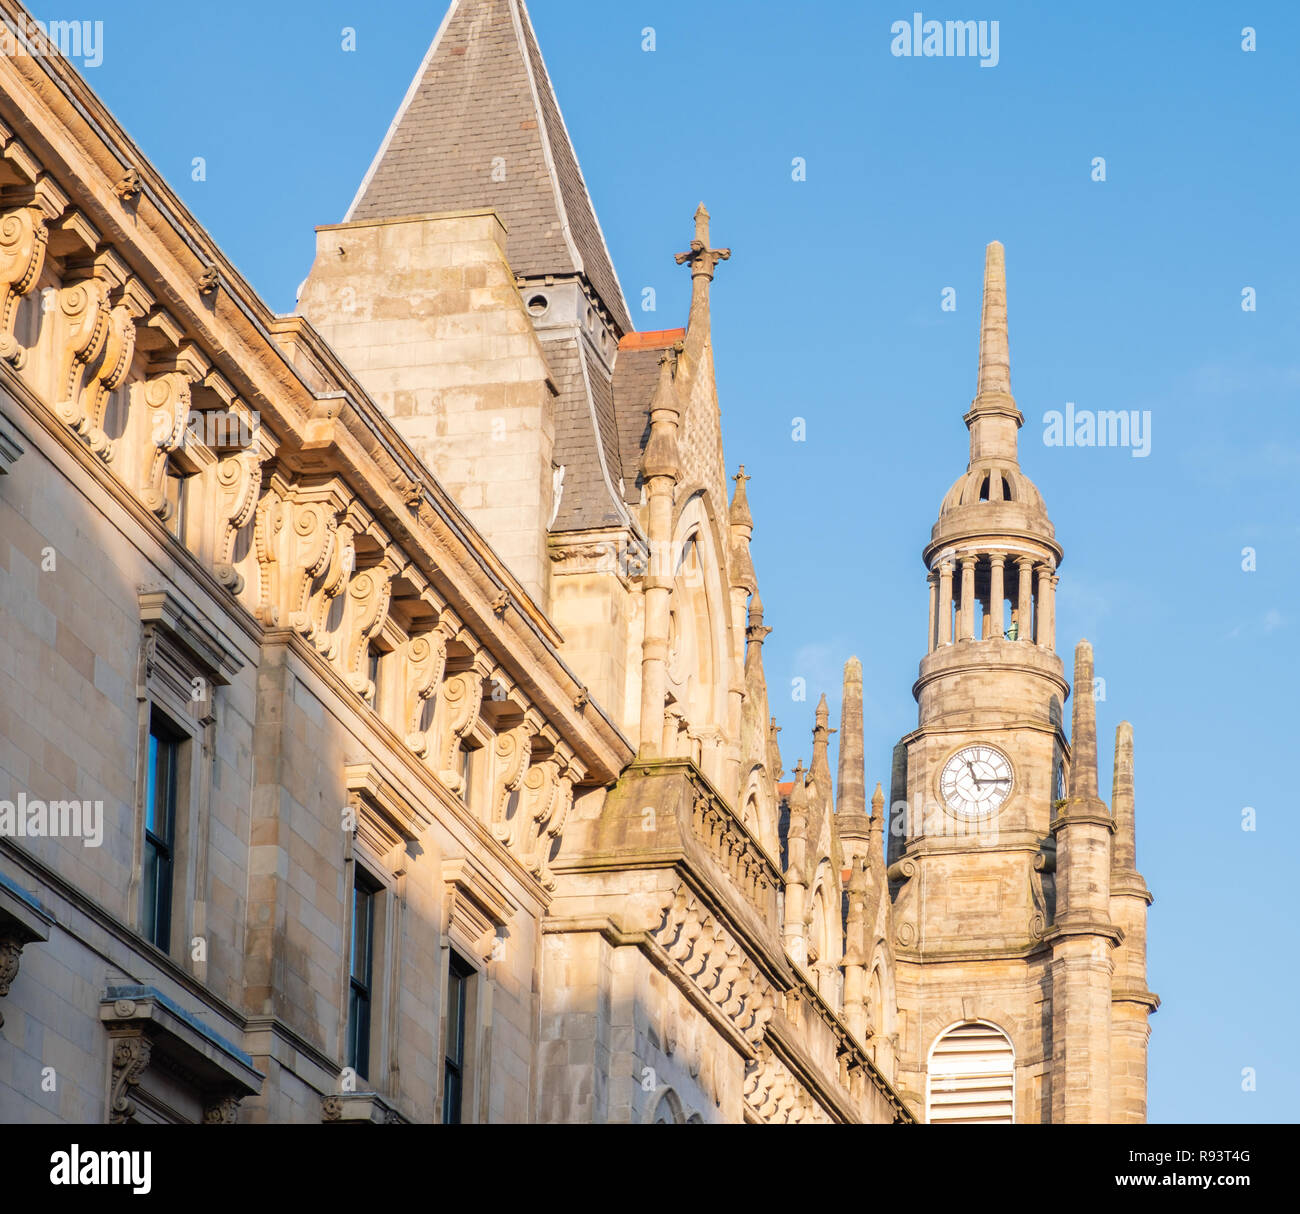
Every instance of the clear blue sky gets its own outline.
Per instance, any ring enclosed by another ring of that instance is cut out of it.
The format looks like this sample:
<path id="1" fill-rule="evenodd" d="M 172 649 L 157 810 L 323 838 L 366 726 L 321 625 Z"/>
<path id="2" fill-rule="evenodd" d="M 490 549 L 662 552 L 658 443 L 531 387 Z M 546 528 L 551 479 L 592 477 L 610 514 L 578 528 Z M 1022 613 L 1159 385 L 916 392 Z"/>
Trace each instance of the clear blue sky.
<path id="1" fill-rule="evenodd" d="M 890 56 L 891 24 L 917 4 L 534 0 L 532 16 L 623 284 L 642 329 L 683 324 L 690 284 L 670 256 L 687 245 L 696 201 L 708 201 L 716 243 L 735 249 L 715 282 L 715 335 L 727 457 L 751 471 L 755 558 L 772 633 L 764 652 L 788 770 L 804 754 L 818 690 L 838 701 L 841 663 L 856 652 L 865 667 L 868 779 L 887 781 L 891 746 L 916 723 L 911 687 L 923 649 L 927 602 L 920 555 L 943 495 L 968 458 L 962 415 L 974 394 L 983 245 L 998 238 L 1007 246 L 1013 387 L 1022 410 L 1021 463 L 1043 492 L 1066 553 L 1059 586 L 1059 648 L 1090 638 L 1108 694 L 1099 712 L 1106 789 L 1115 724 L 1135 724 L 1140 866 L 1157 897 L 1150 918 L 1150 981 L 1165 1003 L 1151 1023 L 1151 1120 L 1296 1121 L 1297 791 L 1282 778 L 1296 747 L 1300 316 L 1297 60 L 1300 6 L 1284 3 L 947 4 L 927 18 L 998 18 L 1000 62 Z M 442 2 L 323 0 L 183 6 L 102 1 L 105 60 L 86 77 L 251 282 L 278 311 L 290 310 L 313 255 L 313 225 L 340 220 L 445 10 Z M 1069 401 L 1081 409 L 1150 410 L 1152 453 L 1044 446 L 1042 414 Z M 644 285 L 658 289 L 657 313 L 636 310 Z M 809 680 L 808 702 L 788 701 L 793 677 Z M 1258 28 L 1258 51 L 1242 52 L 1242 26 Z M 807 442 L 791 442 L 791 418 L 807 419 Z M 191 181 L 192 157 L 207 157 L 207 181 Z M 356 52 L 340 51 L 342 27 L 356 27 Z M 940 311 L 942 288 L 956 288 L 957 311 Z M 806 158 L 807 181 L 791 181 L 792 158 Z M 1257 311 L 1241 311 L 1242 288 L 1256 288 Z M 1245 806 L 1258 811 L 1256 832 L 1240 829 Z M 1107 181 L 1090 180 L 1095 156 L 1106 158 Z M 655 27 L 657 50 L 641 50 L 643 27 Z M 1242 1092 L 1244 1067 L 1255 1068 L 1257 1091 Z M 1241 570 L 1246 546 L 1257 550 L 1257 571 Z"/>

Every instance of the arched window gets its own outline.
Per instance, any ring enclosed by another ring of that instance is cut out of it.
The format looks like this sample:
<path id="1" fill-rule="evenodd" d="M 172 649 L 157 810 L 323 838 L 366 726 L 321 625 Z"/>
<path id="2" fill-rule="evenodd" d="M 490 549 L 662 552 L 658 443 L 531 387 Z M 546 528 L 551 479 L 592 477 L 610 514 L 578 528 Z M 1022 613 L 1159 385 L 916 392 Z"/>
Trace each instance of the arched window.
<path id="1" fill-rule="evenodd" d="M 961 1024 L 949 1029 L 936 1040 L 930 1052 L 927 1079 L 927 1121 L 931 1123 L 1012 1123 L 1014 1118 L 1015 1061 L 1013 1044 L 1003 1031 L 991 1023 L 978 1021 Z"/>

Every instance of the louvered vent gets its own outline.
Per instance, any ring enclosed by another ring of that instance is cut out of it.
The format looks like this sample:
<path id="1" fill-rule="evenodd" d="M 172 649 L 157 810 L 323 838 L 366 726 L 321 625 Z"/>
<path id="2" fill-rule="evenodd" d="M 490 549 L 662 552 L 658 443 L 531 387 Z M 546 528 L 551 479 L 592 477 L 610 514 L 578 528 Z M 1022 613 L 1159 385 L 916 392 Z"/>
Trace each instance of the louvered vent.
<path id="1" fill-rule="evenodd" d="M 1012 1123 L 1014 1119 L 1014 1052 L 1011 1042 L 1001 1030 L 986 1022 L 960 1025 L 948 1031 L 934 1046 L 931 1053 L 927 1085 L 928 1122 L 933 1123 Z"/>

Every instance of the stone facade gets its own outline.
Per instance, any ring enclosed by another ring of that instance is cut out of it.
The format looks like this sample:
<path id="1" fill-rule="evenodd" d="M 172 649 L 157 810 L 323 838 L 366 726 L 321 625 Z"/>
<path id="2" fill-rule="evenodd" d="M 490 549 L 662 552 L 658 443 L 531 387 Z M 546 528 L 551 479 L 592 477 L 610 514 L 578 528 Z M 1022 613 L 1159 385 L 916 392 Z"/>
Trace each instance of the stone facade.
<path id="1" fill-rule="evenodd" d="M 1145 886 L 1135 867 L 1131 735 L 1122 725 L 1112 816 L 1084 776 L 1092 718 L 1076 696 L 1073 757 L 1060 726 L 1067 688 L 1051 643 L 1050 589 L 1060 554 L 1038 496 L 1015 465 L 1015 404 L 995 379 L 1005 322 L 992 269 L 970 471 L 950 495 L 932 544 L 931 647 L 917 685 L 921 723 L 895 754 L 893 801 L 926 796 L 951 751 L 992 742 L 1011 756 L 1017 779 L 993 849 L 932 838 L 921 825 L 886 838 L 884 791 L 867 801 L 860 664 L 845 666 L 838 779 L 829 768 L 830 705 L 819 705 L 810 762 L 785 783 L 763 669 L 764 624 L 744 471 L 727 477 L 710 320 L 714 277 L 731 252 L 714 246 L 703 204 L 679 261 L 693 288 L 683 328 L 635 334 L 522 0 L 455 0 L 344 222 L 319 228 L 316 259 L 293 316 L 272 315 L 69 65 L 55 54 L 0 57 L 0 828 L 0 1121 L 906 1122 L 926 1118 L 926 1065 L 935 1036 L 955 1024 L 996 1025 L 1014 1045 L 1019 1120 L 1140 1120 L 1145 1114 Z M 1035 643 L 973 633 L 987 550 L 1024 557 L 1038 608 L 1012 608 Z M 998 469 L 997 509 L 980 499 L 984 465 Z M 1054 772 L 1071 776 L 1071 796 L 1052 813 Z M 16 0 L 0 0 L 5 19 L 31 27 Z"/>

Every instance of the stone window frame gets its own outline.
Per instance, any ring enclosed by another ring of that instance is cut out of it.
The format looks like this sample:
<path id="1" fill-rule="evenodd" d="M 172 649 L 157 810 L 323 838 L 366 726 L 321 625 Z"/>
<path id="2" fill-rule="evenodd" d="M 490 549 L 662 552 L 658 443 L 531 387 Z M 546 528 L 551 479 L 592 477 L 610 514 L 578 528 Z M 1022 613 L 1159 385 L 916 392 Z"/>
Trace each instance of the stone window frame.
<path id="1" fill-rule="evenodd" d="M 343 873 L 346 896 L 341 911 L 344 944 L 338 966 L 339 1015 L 337 1055 L 344 1066 L 350 987 L 350 967 L 354 885 L 359 868 L 374 886 L 370 1032 L 368 1076 L 358 1076 L 356 1089 L 343 1087 L 325 1098 L 325 1120 L 372 1120 L 369 1110 L 372 1103 L 384 1111 L 380 1121 L 400 1120 L 389 1103 L 397 1097 L 398 1004 L 402 969 L 402 919 L 406 898 L 405 884 L 410 861 L 408 849 L 432 821 L 416 799 L 406 794 L 387 769 L 368 757 L 344 764 L 348 806 L 344 822 Z M 352 1108 L 359 1101 L 366 1109 Z"/>
<path id="2" fill-rule="evenodd" d="M 435 1046 L 440 1064 L 447 1054 L 449 979 L 454 954 L 473 974 L 466 1000 L 461 1095 L 461 1124 L 474 1124 L 483 1120 L 481 1104 L 485 1090 L 482 1081 L 487 1066 L 486 1027 L 491 1023 L 494 986 L 493 967 L 503 959 L 508 936 L 507 929 L 519 908 L 500 885 L 477 860 L 468 855 L 444 859 L 441 873 L 444 889 L 445 917 L 439 956 L 438 1032 Z M 437 1069 L 436 1114 L 440 1121 L 443 1116 L 445 1068 L 441 1063 Z"/>
<path id="3" fill-rule="evenodd" d="M 141 589 L 138 596 L 141 624 L 141 643 L 137 677 L 136 777 L 133 810 L 132 862 L 124 920 L 151 949 L 156 947 L 143 936 L 143 894 L 145 826 L 149 737 L 155 715 L 179 738 L 171 922 L 168 948 L 158 950 L 185 967 L 201 981 L 206 980 L 206 961 L 196 960 L 190 942 L 205 935 L 209 836 L 220 688 L 227 686 L 245 664 L 232 643 L 199 618 L 170 587 Z"/>

